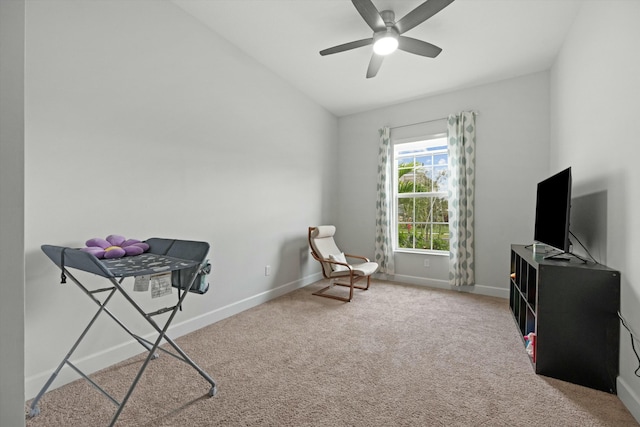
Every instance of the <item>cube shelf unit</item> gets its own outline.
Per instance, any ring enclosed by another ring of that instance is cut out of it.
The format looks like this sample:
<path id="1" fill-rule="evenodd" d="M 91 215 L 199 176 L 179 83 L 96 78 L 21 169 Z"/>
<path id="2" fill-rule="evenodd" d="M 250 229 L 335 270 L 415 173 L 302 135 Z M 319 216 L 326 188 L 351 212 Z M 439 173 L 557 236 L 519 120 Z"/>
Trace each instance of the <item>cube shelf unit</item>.
<path id="1" fill-rule="evenodd" d="M 535 373 L 616 394 L 616 379 L 618 375 L 619 343 L 620 328 L 618 314 L 620 303 L 620 273 L 605 266 L 572 258 L 568 261 L 545 260 L 542 254 L 534 254 L 532 248 L 522 245 L 512 245 L 510 259 L 510 308 L 522 338 L 532 332 L 536 334 L 535 360 L 531 360 Z"/>

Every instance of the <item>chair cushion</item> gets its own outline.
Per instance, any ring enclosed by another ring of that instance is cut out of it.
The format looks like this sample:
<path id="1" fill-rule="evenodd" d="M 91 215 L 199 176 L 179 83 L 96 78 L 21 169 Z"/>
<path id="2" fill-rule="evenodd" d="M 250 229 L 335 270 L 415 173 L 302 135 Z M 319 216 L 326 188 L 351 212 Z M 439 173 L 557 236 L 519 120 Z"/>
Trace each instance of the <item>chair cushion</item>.
<path id="1" fill-rule="evenodd" d="M 377 271 L 379 266 L 377 262 L 366 262 L 359 264 L 351 264 L 353 271 L 354 275 L 361 276 L 367 276 L 371 275 Z M 333 271 L 330 277 L 336 277 L 349 276 L 349 270 L 345 271 Z"/>
<path id="2" fill-rule="evenodd" d="M 336 229 L 335 226 L 331 225 L 324 225 L 322 226 L 317 226 L 312 232 L 311 237 L 314 238 L 322 238 L 333 237 L 335 234 Z"/>
<path id="3" fill-rule="evenodd" d="M 343 252 L 342 252 L 338 254 L 330 254 L 329 257 L 330 260 L 343 263 L 347 263 L 346 258 Z M 348 271 L 349 270 L 346 266 L 335 264 L 331 264 L 331 267 L 334 272 L 344 271 Z"/>

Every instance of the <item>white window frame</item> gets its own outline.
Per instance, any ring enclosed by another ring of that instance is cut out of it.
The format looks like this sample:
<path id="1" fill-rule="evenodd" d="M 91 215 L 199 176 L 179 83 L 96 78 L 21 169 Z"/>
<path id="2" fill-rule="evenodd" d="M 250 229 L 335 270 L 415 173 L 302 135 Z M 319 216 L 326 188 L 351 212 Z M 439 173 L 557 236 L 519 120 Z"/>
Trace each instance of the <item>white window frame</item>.
<path id="1" fill-rule="evenodd" d="M 421 193 L 401 193 L 402 197 L 398 191 L 399 180 L 398 177 L 398 151 L 401 146 L 403 150 L 410 149 L 411 144 L 420 145 L 427 145 L 431 144 L 432 147 L 445 147 L 441 150 L 433 151 L 429 154 L 435 155 L 445 153 L 448 155 L 446 133 L 439 133 L 415 138 L 395 140 L 393 142 L 392 158 L 393 180 L 393 202 L 391 219 L 393 224 L 393 248 L 395 252 L 401 252 L 442 255 L 449 255 L 449 250 L 426 249 L 416 248 L 403 248 L 399 247 L 399 241 L 398 202 L 400 198 L 404 197 L 448 197 L 448 190 L 437 192 Z M 429 224 L 436 224 L 434 221 Z M 430 246 L 433 247 L 433 241 Z"/>

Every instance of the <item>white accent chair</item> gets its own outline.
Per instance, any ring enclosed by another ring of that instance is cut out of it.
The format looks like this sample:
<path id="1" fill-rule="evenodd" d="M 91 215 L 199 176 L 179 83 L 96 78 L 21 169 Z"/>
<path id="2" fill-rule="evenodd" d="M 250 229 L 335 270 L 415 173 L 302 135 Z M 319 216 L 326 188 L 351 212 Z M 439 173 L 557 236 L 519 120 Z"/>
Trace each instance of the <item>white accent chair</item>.
<path id="1" fill-rule="evenodd" d="M 308 238 L 312 256 L 321 263 L 323 276 L 330 281 L 330 285 L 314 293 L 316 295 L 348 302 L 353 298 L 353 294 L 354 288 L 365 290 L 369 289 L 370 283 L 370 276 L 378 270 L 378 264 L 365 257 L 356 255 L 346 254 L 339 249 L 336 244 L 333 237 L 336 230 L 335 226 L 331 225 L 322 225 L 324 226 L 309 227 Z M 350 288 L 348 297 L 338 296 L 327 292 L 336 285 L 343 286 Z M 359 263 L 353 264 L 347 262 L 347 258 L 358 259 L 364 261 Z M 357 282 L 366 278 L 366 286 L 356 285 Z"/>

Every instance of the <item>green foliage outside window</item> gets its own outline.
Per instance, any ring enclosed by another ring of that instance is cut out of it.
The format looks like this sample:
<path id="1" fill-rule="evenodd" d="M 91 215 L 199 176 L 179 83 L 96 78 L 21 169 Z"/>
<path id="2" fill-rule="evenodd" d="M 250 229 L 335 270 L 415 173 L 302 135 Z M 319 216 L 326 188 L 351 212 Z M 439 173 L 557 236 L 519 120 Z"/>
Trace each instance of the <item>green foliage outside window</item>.
<path id="1" fill-rule="evenodd" d="M 429 177 L 429 169 L 415 162 L 398 164 L 398 240 L 398 248 L 420 249 L 449 251 L 448 202 L 446 197 L 420 195 L 419 193 L 441 192 L 440 183 L 446 179 L 446 170 L 439 171 L 435 181 Z M 414 193 L 414 195 L 405 197 L 399 195 L 409 193 Z"/>

